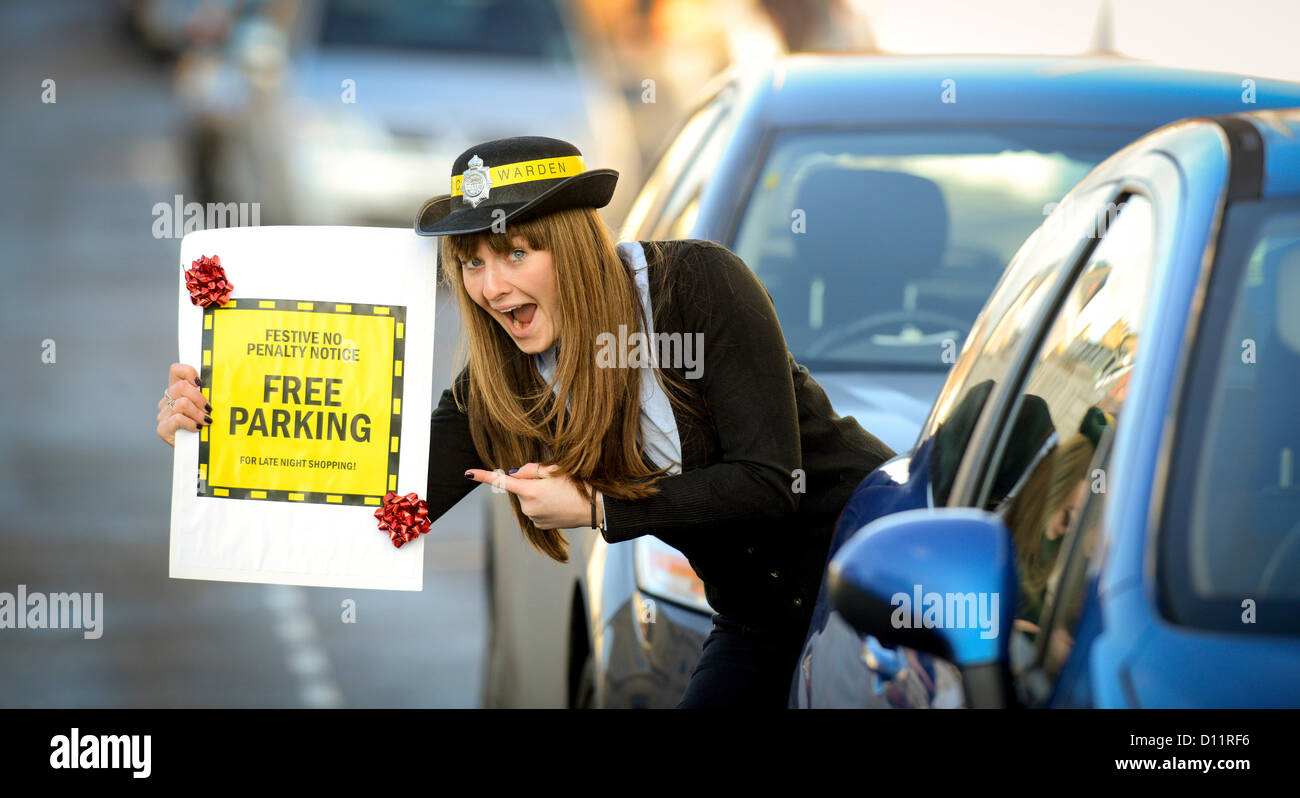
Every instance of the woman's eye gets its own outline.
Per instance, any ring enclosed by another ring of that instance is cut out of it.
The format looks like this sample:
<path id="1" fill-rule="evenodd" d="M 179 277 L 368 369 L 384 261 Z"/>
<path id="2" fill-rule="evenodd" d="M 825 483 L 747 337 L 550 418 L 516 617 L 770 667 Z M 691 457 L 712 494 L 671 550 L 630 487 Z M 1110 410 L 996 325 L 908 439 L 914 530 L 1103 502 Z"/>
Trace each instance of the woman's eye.
<path id="1" fill-rule="evenodd" d="M 517 260 L 521 260 L 526 256 L 526 252 L 521 249 L 516 249 L 511 253 L 515 258 Z"/>
<path id="2" fill-rule="evenodd" d="M 477 258 L 471 258 L 468 262 L 464 261 L 461 262 L 462 268 L 476 268 L 482 264 L 481 260 Z"/>

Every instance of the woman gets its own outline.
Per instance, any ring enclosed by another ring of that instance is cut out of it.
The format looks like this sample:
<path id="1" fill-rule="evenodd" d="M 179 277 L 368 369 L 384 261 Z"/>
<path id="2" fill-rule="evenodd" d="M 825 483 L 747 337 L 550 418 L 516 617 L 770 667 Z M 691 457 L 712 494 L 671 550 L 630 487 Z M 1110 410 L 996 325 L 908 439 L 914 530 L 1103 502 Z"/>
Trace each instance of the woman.
<path id="1" fill-rule="evenodd" d="M 704 584 L 715 622 L 679 707 L 784 705 L 820 583 L 835 519 L 859 480 L 893 453 L 853 420 L 836 416 L 821 388 L 788 353 L 769 294 L 741 260 L 722 246 L 704 241 L 626 242 L 616 247 L 596 211 L 612 198 L 617 172 L 585 169 L 576 146 L 555 139 L 513 136 L 472 147 L 452 164 L 452 192 L 427 201 L 416 216 L 416 233 L 439 236 L 443 279 L 460 303 L 469 361 L 433 412 L 427 502 L 435 520 L 482 481 L 506 489 L 526 540 L 548 557 L 567 562 L 567 544 L 559 529 L 592 526 L 611 544 L 650 533 L 683 552 Z M 170 442 L 175 430 L 210 422 L 187 367 L 173 366 L 172 387 L 180 414 L 160 406 L 158 434 Z"/>

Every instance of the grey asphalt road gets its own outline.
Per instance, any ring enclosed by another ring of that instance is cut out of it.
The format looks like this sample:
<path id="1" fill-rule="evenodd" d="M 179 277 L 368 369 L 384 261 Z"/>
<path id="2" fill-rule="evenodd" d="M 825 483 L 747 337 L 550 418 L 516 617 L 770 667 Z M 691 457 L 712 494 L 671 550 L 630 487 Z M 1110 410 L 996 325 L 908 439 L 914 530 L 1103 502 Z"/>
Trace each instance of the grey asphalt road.
<path id="1" fill-rule="evenodd" d="M 4 110 L 0 120 L 0 273 L 4 281 L 0 347 L 0 592 L 103 592 L 102 637 L 84 640 L 79 630 L 0 629 L 0 707 L 477 707 L 486 629 L 481 488 L 436 523 L 426 538 L 423 592 L 299 588 L 171 579 L 167 576 L 171 450 L 154 435 L 156 404 L 176 352 L 174 278 L 180 239 L 154 239 L 152 205 L 188 191 L 182 159 L 182 110 L 172 95 L 170 67 L 148 59 L 122 32 L 114 3 L 53 2 L 0 5 L 0 93 Z M 449 384 L 458 319 L 449 298 L 440 296 L 434 390 Z M 356 623 L 342 623 L 343 600 L 356 602 Z M 54 80 L 55 103 L 40 101 L 46 79 Z M 43 362 L 47 339 L 54 342 L 55 362 Z"/>

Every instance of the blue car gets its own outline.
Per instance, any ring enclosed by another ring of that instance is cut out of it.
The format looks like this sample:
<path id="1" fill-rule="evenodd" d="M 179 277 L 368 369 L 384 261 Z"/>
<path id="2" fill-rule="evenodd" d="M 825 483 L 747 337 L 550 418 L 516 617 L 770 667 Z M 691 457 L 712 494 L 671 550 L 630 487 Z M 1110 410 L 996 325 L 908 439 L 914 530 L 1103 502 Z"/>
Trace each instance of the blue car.
<path id="1" fill-rule="evenodd" d="M 755 271 L 773 299 L 789 351 L 826 392 L 837 414 L 852 417 L 897 452 L 912 446 L 972 324 L 1009 261 L 1052 206 L 1106 157 L 1156 128 L 1186 116 L 1232 112 L 1252 98 L 1258 107 L 1300 106 L 1300 85 L 1261 80 L 1244 90 L 1239 76 L 1161 68 L 1113 57 L 889 56 L 866 54 L 802 54 L 779 59 L 763 69 L 729 70 L 703 89 L 635 198 L 618 237 L 622 240 L 707 239 L 731 248 Z M 594 530 L 569 530 L 570 564 L 542 562 L 521 536 L 504 494 L 491 502 L 490 573 L 492 633 L 483 681 L 485 706 L 675 707 L 699 658 L 713 612 L 685 555 L 652 536 L 610 547 Z"/>
<path id="2" fill-rule="evenodd" d="M 1109 158 L 1074 188 L 1017 253 L 978 318 L 913 448 L 865 478 L 840 516 L 809 635 L 791 686 L 791 707 L 1296 707 L 1300 699 L 1300 481 L 1294 468 L 1300 447 L 1300 208 L 1300 108 L 1185 120 L 1148 135 Z"/>

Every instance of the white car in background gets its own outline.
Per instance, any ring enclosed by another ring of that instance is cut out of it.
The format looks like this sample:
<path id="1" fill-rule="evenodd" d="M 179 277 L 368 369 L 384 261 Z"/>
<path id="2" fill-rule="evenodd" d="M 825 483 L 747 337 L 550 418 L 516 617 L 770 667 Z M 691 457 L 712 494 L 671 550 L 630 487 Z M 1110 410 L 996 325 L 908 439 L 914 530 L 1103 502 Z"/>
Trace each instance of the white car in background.
<path id="1" fill-rule="evenodd" d="M 318 0 L 299 4 L 267 2 L 234 21 L 220 69 L 238 76 L 244 88 L 238 110 L 225 112 L 208 155 L 213 191 L 219 201 L 261 202 L 261 223 L 409 226 L 415 211 L 427 197 L 448 190 L 450 163 L 473 143 L 515 135 L 544 135 L 571 141 L 581 149 L 588 164 L 620 170 L 620 190 L 606 211 L 610 220 L 621 217 L 621 205 L 639 182 L 640 159 L 626 104 L 617 87 L 607 82 L 598 48 L 583 40 L 564 0 L 497 0 L 427 3 L 404 0 Z M 232 90 L 213 91 L 212 104 L 228 103 Z M 211 86 L 231 86 L 232 80 L 212 80 Z"/>

